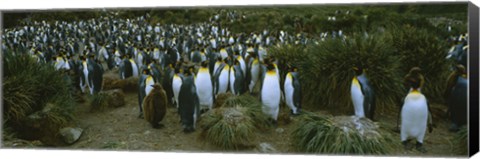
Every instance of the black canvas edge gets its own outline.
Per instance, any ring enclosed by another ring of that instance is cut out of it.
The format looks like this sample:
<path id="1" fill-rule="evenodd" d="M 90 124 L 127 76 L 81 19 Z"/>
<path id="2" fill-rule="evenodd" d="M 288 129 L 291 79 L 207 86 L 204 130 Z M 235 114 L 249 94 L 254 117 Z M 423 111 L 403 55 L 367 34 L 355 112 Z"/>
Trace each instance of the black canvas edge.
<path id="1" fill-rule="evenodd" d="M 469 143 L 469 155 L 470 157 L 479 152 L 479 90 L 479 44 L 479 8 L 473 3 L 469 1 L 468 10 L 468 20 L 469 24 L 468 28 L 469 36 L 469 75 L 469 122 L 468 135 Z"/>

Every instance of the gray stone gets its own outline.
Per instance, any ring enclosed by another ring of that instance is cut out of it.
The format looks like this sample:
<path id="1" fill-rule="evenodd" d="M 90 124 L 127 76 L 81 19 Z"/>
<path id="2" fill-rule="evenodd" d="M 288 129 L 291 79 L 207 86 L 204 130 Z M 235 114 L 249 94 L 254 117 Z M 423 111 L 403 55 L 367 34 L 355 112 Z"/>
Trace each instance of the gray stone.
<path id="1" fill-rule="evenodd" d="M 277 128 L 276 131 L 278 133 L 283 133 L 284 131 L 284 129 L 282 128 Z"/>
<path id="2" fill-rule="evenodd" d="M 258 148 L 256 148 L 258 152 L 263 153 L 274 153 L 278 151 L 271 145 L 271 144 L 263 142 L 264 143 L 260 143 L 257 147 Z"/>
<path id="3" fill-rule="evenodd" d="M 75 128 L 67 127 L 60 130 L 60 133 L 64 142 L 68 144 L 72 144 L 76 142 L 80 137 L 83 131 L 83 129 L 79 128 Z"/>

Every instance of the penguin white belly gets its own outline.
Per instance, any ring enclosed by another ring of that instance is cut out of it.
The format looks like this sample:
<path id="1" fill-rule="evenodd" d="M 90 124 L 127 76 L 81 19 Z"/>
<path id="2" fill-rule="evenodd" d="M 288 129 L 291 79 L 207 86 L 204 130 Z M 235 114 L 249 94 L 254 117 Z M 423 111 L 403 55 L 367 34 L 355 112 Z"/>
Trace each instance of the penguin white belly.
<path id="1" fill-rule="evenodd" d="M 139 73 L 138 70 L 139 72 L 137 65 L 134 60 L 130 60 L 130 62 L 132 66 L 132 76 L 134 77 L 138 77 Z"/>
<path id="2" fill-rule="evenodd" d="M 207 73 L 202 72 L 198 74 L 196 80 L 195 78 L 195 83 L 197 90 L 197 94 L 199 98 L 200 105 L 203 106 L 208 106 L 209 109 L 212 109 L 213 103 L 213 93 L 212 95 L 213 89 L 212 87 L 210 75 Z"/>
<path id="3" fill-rule="evenodd" d="M 417 141 L 422 142 L 423 141 L 427 126 L 428 114 L 428 109 L 425 97 L 420 94 L 409 94 L 405 100 L 405 102 L 402 108 L 401 115 L 401 140 L 404 141 L 411 137 L 417 139 Z"/>
<path id="4" fill-rule="evenodd" d="M 292 80 L 291 75 L 289 72 L 286 77 L 284 86 L 285 96 L 285 101 L 286 103 L 290 108 L 293 112 L 293 113 L 297 113 L 297 109 L 295 105 L 294 106 L 293 97 L 294 89 Z"/>
<path id="5" fill-rule="evenodd" d="M 261 92 L 262 98 L 262 102 L 263 106 L 262 109 L 263 112 L 271 117 L 275 120 L 277 120 L 278 115 L 279 111 L 279 106 L 281 98 L 280 86 L 279 83 L 277 75 L 266 75 L 265 78 Z"/>
<path id="6" fill-rule="evenodd" d="M 229 69 L 223 69 L 219 77 L 219 88 L 218 93 L 226 93 L 227 89 L 229 87 L 228 83 L 229 85 L 229 74 L 227 70 Z M 225 67 L 227 67 L 226 65 Z"/>
<path id="7" fill-rule="evenodd" d="M 160 54 L 159 50 L 155 50 L 153 54 L 153 59 L 158 61 L 160 58 Z"/>
<path id="8" fill-rule="evenodd" d="M 226 59 L 228 56 L 228 52 L 227 54 L 226 50 L 222 49 L 220 52 L 220 54 L 222 58 L 222 59 Z"/>
<path id="9" fill-rule="evenodd" d="M 146 96 L 150 94 L 149 93 L 153 90 L 152 84 L 153 85 L 155 84 L 152 76 L 148 76 L 145 81 L 145 94 Z"/>
<path id="10" fill-rule="evenodd" d="M 246 77 L 246 64 L 244 60 L 241 56 L 238 56 L 238 58 L 241 68 L 243 76 Z"/>
<path id="11" fill-rule="evenodd" d="M 234 84 L 235 82 L 235 72 L 234 67 L 230 67 L 229 77 L 230 79 L 228 80 L 230 80 L 229 84 L 231 93 L 235 95 L 236 95 L 235 92 L 236 91 L 235 88 Z"/>
<path id="12" fill-rule="evenodd" d="M 137 54 L 136 62 L 139 68 L 142 68 L 143 64 L 143 55 L 140 53 Z"/>
<path id="13" fill-rule="evenodd" d="M 213 72 L 215 73 L 219 67 L 221 63 L 220 62 L 216 62 L 214 66 L 214 68 Z"/>
<path id="14" fill-rule="evenodd" d="M 85 86 L 89 88 L 91 87 L 88 81 L 88 70 L 86 62 L 83 62 L 83 69 L 84 77 L 83 82 L 87 84 L 85 85 L 84 83 L 83 89 L 85 89 Z M 82 92 L 84 92 L 83 90 Z"/>
<path id="15" fill-rule="evenodd" d="M 365 117 L 364 110 L 363 111 L 364 96 L 362 93 L 360 86 L 360 85 L 356 79 L 355 78 L 352 82 L 351 89 L 351 96 L 354 108 L 355 114 L 356 116 L 361 117 Z"/>
<path id="16" fill-rule="evenodd" d="M 252 65 L 251 72 L 251 80 L 249 86 L 250 93 L 252 93 L 256 83 L 257 83 L 259 76 L 260 67 L 259 66 L 258 61 L 254 61 Z"/>
<path id="17" fill-rule="evenodd" d="M 182 80 L 181 79 L 178 75 L 174 75 L 173 81 L 172 83 L 172 87 L 174 95 L 174 99 L 177 107 L 178 109 L 178 98 L 180 90 L 182 84 Z"/>

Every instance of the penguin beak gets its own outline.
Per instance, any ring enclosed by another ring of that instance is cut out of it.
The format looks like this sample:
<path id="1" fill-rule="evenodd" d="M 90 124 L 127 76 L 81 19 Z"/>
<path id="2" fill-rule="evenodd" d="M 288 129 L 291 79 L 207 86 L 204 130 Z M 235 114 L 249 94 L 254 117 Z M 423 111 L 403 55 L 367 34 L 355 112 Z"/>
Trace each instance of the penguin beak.
<path id="1" fill-rule="evenodd" d="M 358 67 L 354 67 L 356 66 L 352 67 L 353 70 L 358 71 L 359 70 Z"/>

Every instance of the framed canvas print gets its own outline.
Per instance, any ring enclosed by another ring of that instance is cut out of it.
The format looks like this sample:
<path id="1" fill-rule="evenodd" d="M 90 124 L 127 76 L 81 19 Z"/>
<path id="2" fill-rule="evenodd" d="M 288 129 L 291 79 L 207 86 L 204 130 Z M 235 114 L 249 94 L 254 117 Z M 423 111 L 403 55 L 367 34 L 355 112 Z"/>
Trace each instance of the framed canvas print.
<path id="1" fill-rule="evenodd" d="M 41 150 L 45 152 L 71 150 L 66 155 L 82 152 L 153 154 L 158 157 L 167 154 L 196 153 L 191 157 L 199 157 L 203 154 L 224 155 L 268 154 L 283 157 L 347 156 L 418 157 L 470 157 L 478 151 L 478 8 L 474 3 L 466 1 L 438 2 L 293 3 L 206 3 L 202 2 L 182 4 L 137 2 L 87 6 L 67 4 L 68 8 L 7 8 L 1 10 L 1 19 L 2 107 L 1 148 L 7 150 Z"/>

